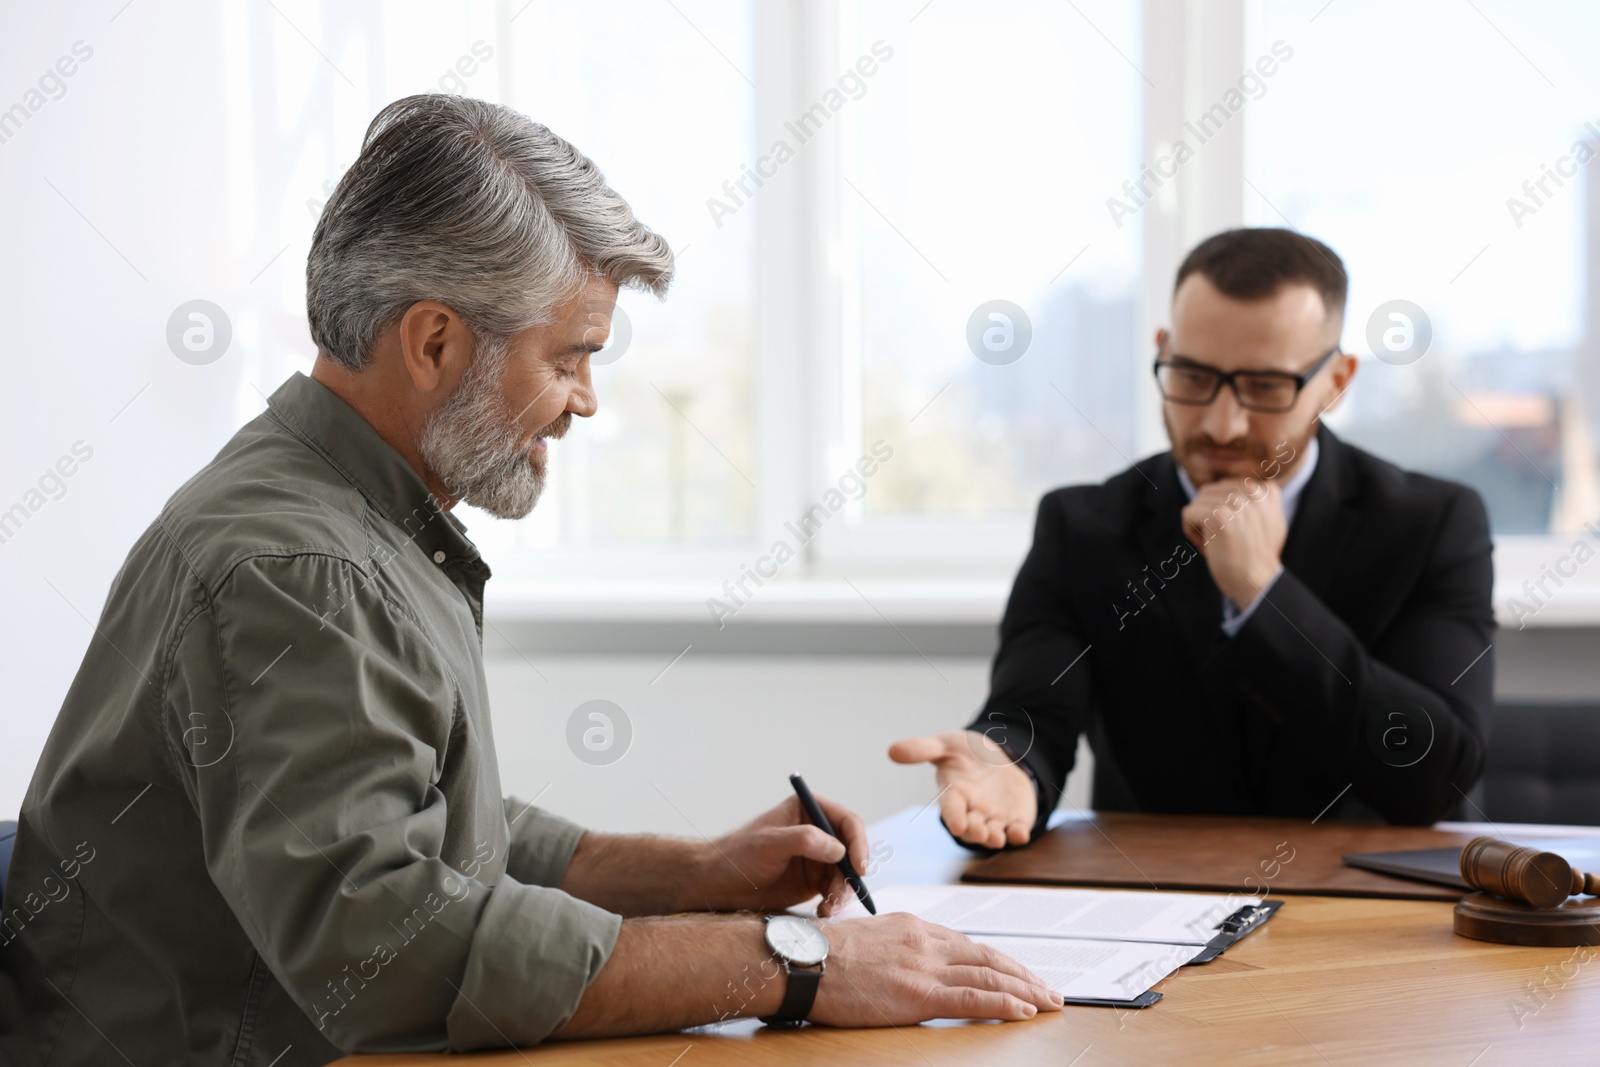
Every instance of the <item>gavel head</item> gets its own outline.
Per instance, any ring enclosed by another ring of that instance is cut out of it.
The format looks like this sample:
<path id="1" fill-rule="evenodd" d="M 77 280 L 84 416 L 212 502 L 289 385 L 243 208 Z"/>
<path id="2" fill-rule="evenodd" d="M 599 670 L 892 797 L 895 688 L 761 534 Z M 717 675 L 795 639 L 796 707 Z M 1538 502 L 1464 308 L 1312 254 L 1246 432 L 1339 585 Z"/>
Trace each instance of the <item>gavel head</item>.
<path id="1" fill-rule="evenodd" d="M 1470 887 L 1537 908 L 1552 908 L 1585 889 L 1585 877 L 1576 871 L 1559 855 L 1485 836 L 1472 839 L 1462 850 L 1460 862 L 1461 875 Z"/>

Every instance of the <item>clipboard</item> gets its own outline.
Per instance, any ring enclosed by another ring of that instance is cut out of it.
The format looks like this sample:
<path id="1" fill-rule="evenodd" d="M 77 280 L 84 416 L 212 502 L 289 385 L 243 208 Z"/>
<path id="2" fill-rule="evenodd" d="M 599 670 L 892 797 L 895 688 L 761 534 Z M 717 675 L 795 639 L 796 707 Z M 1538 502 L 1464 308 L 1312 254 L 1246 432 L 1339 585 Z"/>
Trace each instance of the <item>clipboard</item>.
<path id="1" fill-rule="evenodd" d="M 1245 905 L 1218 924 L 1219 932 L 1190 959 L 1182 966 L 1193 966 L 1207 964 L 1224 953 L 1230 946 L 1262 926 L 1280 909 L 1285 901 L 1267 899 L 1256 905 Z M 1125 1000 L 1090 998 L 1065 998 L 1063 1003 L 1069 1005 L 1104 1007 L 1123 1009 L 1140 1009 L 1150 1007 L 1162 999 L 1163 993 L 1153 990 L 1148 990 L 1138 996 Z"/>

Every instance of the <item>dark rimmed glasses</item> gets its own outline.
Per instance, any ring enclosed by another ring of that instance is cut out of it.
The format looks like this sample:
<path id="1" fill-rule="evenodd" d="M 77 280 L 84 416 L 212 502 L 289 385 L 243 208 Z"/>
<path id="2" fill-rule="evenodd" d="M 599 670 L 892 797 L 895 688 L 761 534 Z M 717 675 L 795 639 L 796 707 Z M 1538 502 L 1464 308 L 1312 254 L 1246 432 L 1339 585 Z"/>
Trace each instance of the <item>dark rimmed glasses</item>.
<path id="1" fill-rule="evenodd" d="M 1199 406 L 1207 405 L 1214 401 L 1224 384 L 1229 386 L 1241 407 L 1258 412 L 1281 413 L 1293 408 L 1303 388 L 1341 349 L 1337 344 L 1321 356 L 1305 371 L 1298 375 L 1282 371 L 1242 371 L 1226 372 L 1181 356 L 1169 360 L 1162 349 L 1154 363 L 1153 371 L 1163 397 L 1170 402 Z"/>

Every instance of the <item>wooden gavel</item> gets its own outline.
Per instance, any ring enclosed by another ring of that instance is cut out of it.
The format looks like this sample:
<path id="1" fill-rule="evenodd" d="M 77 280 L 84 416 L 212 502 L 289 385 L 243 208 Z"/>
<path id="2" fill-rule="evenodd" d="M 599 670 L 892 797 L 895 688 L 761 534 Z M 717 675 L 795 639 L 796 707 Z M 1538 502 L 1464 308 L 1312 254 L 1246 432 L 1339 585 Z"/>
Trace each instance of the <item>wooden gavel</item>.
<path id="1" fill-rule="evenodd" d="M 1553 908 L 1576 894 L 1600 895 L 1600 876 L 1578 871 L 1559 855 L 1481 835 L 1469 842 L 1461 851 L 1460 874 L 1469 887 L 1541 909 Z"/>

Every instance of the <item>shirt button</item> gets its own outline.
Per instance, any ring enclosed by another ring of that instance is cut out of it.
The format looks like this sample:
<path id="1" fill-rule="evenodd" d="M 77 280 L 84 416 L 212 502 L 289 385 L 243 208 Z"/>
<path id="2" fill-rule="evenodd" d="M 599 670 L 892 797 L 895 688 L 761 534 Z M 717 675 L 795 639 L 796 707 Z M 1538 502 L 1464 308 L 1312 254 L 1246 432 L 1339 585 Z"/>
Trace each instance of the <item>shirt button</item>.
<path id="1" fill-rule="evenodd" d="M 433 559 L 435 563 L 442 564 L 446 558 L 445 552 L 441 550 L 436 550 L 433 555 Z"/>

